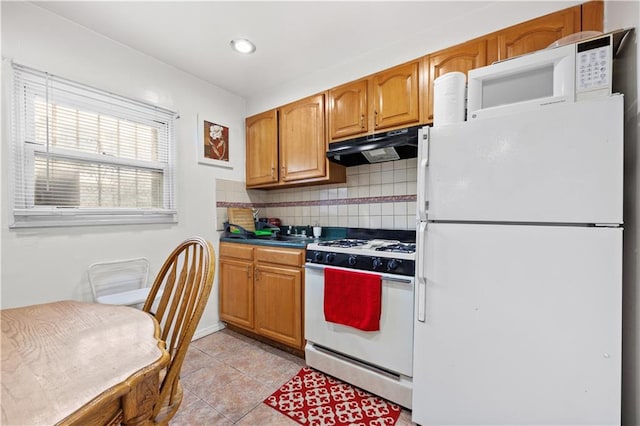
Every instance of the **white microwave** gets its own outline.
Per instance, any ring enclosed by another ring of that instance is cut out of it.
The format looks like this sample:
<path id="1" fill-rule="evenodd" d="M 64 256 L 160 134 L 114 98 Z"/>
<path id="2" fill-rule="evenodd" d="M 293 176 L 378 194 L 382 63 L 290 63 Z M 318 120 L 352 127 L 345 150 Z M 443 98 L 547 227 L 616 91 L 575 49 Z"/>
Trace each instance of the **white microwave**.
<path id="1" fill-rule="evenodd" d="M 612 95 L 613 32 L 586 40 L 550 49 L 539 51 L 469 71 L 468 76 L 468 120 L 490 117 L 524 111 L 556 103 L 573 102 L 600 96 Z"/>

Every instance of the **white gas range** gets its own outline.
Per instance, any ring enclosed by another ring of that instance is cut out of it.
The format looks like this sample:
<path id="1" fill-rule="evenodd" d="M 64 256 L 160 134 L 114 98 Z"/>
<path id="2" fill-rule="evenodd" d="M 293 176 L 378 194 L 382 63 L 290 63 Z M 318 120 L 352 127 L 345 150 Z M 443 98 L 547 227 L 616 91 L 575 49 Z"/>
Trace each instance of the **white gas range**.
<path id="1" fill-rule="evenodd" d="M 392 231 L 371 236 L 355 234 L 342 239 L 315 242 L 308 245 L 305 269 L 305 336 L 307 343 L 305 350 L 306 360 L 308 365 L 387 399 L 407 408 L 411 408 L 412 387 L 413 317 L 415 253 L 414 231 Z M 349 326 L 327 321 L 325 317 L 325 285 L 327 277 L 325 273 L 329 268 L 353 275 L 355 280 L 359 273 L 380 278 L 381 302 L 379 329 L 375 331 L 365 331 Z"/>

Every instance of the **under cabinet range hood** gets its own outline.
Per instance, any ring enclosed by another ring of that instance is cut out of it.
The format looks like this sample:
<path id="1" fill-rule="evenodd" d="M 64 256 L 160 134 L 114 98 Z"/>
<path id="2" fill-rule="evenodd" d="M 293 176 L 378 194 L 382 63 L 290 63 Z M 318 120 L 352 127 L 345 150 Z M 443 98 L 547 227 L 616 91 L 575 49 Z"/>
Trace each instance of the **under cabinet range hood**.
<path id="1" fill-rule="evenodd" d="M 417 126 L 390 131 L 339 142 L 330 143 L 327 158 L 331 161 L 346 166 L 355 166 L 365 164 L 383 162 L 417 157 L 418 137 L 418 129 L 423 126 Z"/>

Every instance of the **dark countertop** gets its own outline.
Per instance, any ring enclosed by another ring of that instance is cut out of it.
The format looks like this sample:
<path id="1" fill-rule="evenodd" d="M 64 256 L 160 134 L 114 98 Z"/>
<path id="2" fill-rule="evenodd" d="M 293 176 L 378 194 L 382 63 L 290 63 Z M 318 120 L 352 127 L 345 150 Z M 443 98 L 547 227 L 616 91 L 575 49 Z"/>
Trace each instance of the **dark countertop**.
<path id="1" fill-rule="evenodd" d="M 241 238 L 237 238 L 221 237 L 219 241 L 224 242 L 243 244 L 259 245 L 301 249 L 305 249 L 307 244 L 320 240 L 321 239 L 312 239 L 314 238 L 289 241 L 284 241 L 269 239 L 249 238 L 245 239 Z"/>
<path id="2" fill-rule="evenodd" d="M 276 240 L 268 238 L 231 238 L 223 236 L 224 234 L 220 237 L 220 241 L 233 243 L 270 246 L 301 249 L 305 249 L 308 243 L 320 241 L 333 240 L 346 237 L 346 228 L 332 227 L 323 227 L 321 238 L 308 238 L 299 240 L 287 241 Z"/>

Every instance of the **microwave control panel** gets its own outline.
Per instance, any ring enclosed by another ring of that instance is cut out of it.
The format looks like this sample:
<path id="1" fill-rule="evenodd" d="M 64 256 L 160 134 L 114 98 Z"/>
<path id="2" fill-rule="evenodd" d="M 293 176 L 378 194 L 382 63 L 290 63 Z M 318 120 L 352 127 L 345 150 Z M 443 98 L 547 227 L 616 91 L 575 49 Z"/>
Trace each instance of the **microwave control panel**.
<path id="1" fill-rule="evenodd" d="M 575 82 L 576 86 L 576 100 L 586 99 L 611 94 L 612 70 L 612 41 L 611 36 L 607 36 L 582 42 L 576 44 L 576 78 Z"/>

